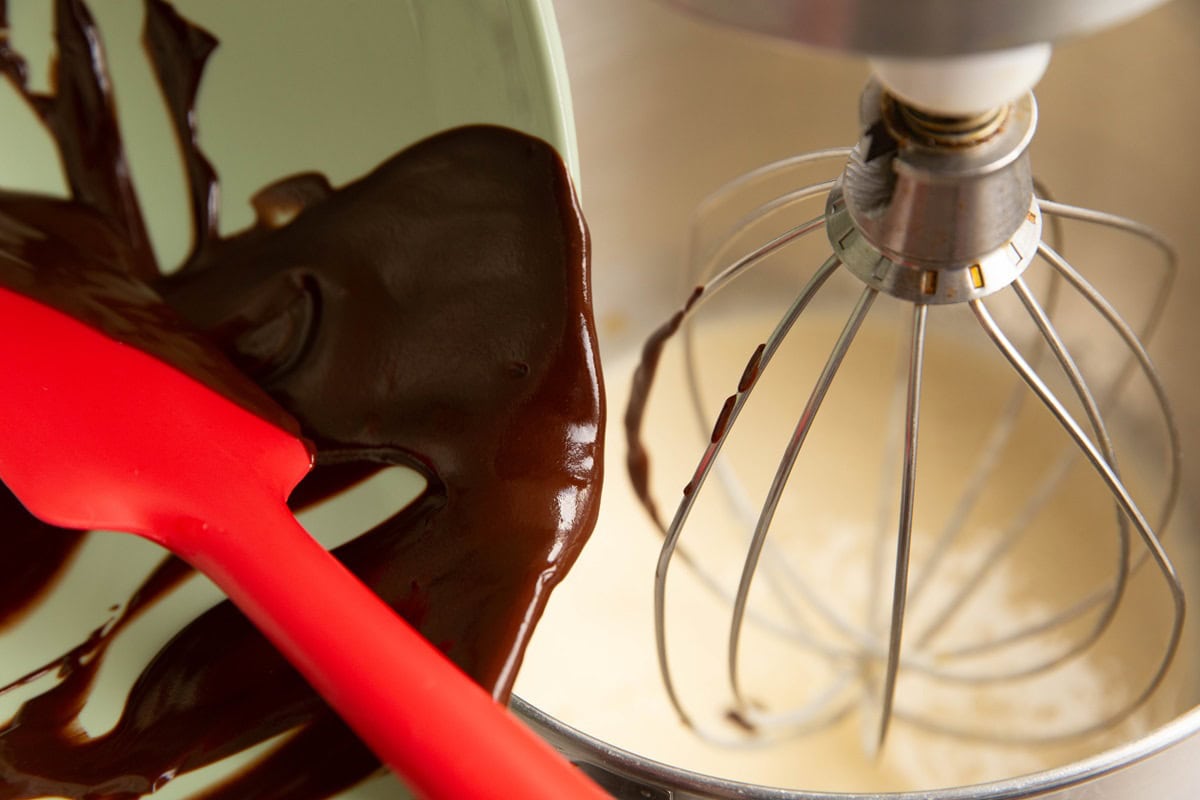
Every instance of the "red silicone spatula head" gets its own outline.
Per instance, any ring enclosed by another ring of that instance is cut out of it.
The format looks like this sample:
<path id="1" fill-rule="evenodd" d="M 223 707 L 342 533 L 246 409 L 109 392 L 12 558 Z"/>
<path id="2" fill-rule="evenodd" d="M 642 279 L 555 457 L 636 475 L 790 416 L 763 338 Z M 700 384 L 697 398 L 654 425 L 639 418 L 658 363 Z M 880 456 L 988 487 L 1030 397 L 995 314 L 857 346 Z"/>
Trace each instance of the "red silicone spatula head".
<path id="1" fill-rule="evenodd" d="M 70 314 L 0 286 L 0 477 L 33 514 L 59 526 L 133 531 L 163 544 L 212 578 L 300 671 L 376 753 L 425 798 L 606 798 L 604 793 L 507 714 L 343 568 L 296 524 L 285 504 L 287 494 L 310 466 L 310 453 L 299 438 L 247 409 L 288 421 L 271 403 L 223 371 L 220 358 L 171 328 L 152 297 L 104 282 L 127 280 L 101 273 L 80 277 L 70 292 L 54 291 L 45 274 L 24 273 L 26 291 L 70 309 Z M 183 358 L 182 370 L 143 351 Z M 236 404 L 196 377 L 237 393 Z"/>
<path id="2" fill-rule="evenodd" d="M 196 549 L 194 525 L 163 524 L 174 518 L 216 523 L 229 504 L 271 498 L 281 504 L 310 467 L 311 455 L 302 441 L 135 346 L 119 342 L 62 313 L 9 290 L 0 290 L 0 413 L 4 429 L 0 441 L 0 477 L 35 515 L 62 527 L 111 529 L 142 534 L 185 556 Z"/>

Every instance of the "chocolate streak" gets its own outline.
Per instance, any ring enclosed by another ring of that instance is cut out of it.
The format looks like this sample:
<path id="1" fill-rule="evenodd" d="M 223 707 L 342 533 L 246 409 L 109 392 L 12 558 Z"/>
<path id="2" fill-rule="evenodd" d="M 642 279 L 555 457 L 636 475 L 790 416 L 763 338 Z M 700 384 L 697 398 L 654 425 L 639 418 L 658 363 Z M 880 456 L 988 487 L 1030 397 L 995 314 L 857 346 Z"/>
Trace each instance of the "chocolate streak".
<path id="1" fill-rule="evenodd" d="M 153 261 L 125 166 L 97 32 L 81 0 L 57 0 L 59 59 L 54 97 L 26 95 L 57 141 L 73 197 L 68 202 L 0 192 L 0 256 L 25 267 L 0 270 L 52 295 L 58 269 L 102 277 L 117 295 L 144 291 L 147 279 L 189 327 L 200 332 L 296 419 L 316 448 L 317 467 L 292 498 L 294 507 L 332 495 L 389 464 L 411 467 L 425 476 L 429 486 L 415 502 L 335 551 L 341 560 L 500 700 L 507 698 L 533 626 L 594 525 L 601 477 L 604 409 L 589 292 L 587 235 L 565 168 L 551 146 L 521 133 L 487 125 L 448 131 L 412 146 L 354 183 L 335 189 L 317 174 L 284 179 L 256 196 L 257 225 L 227 239 L 216 233 L 216 176 L 197 145 L 193 106 L 202 68 L 216 41 L 159 0 L 147 0 L 147 44 L 183 148 L 193 206 L 194 250 L 179 272 L 163 279 L 146 273 Z M 81 734 L 75 721 L 111 641 L 189 573 L 181 562 L 168 558 L 109 624 L 37 674 L 58 669 L 62 682 L 26 703 L 0 733 L 0 800 L 56 795 L 74 798 L 138 798 L 182 774 L 290 730 L 293 737 L 262 762 L 202 796 L 206 798 L 320 798 L 350 786 L 378 768 L 377 762 L 231 604 L 223 602 L 180 631 L 140 674 L 114 730 L 91 739 Z M 15 618 L 45 593 L 75 544 L 68 533 L 46 529 L 6 496 L 0 503 L 0 562 L 19 575 L 0 591 L 0 620 Z M 23 88 L 23 63 L 0 38 L 0 67 Z M 47 113 L 80 96 L 78 111 Z"/>
<path id="2" fill-rule="evenodd" d="M 692 309 L 704 295 L 704 286 L 696 286 L 682 307 L 648 337 L 643 347 L 638 365 L 633 375 L 630 396 L 623 419 L 627 447 L 626 466 L 635 495 L 661 532 L 666 533 L 667 526 L 659 510 L 650 487 L 650 455 L 642 434 L 651 391 L 665 347 L 676 334 Z M 683 492 L 690 495 L 691 489 L 690 482 Z"/>

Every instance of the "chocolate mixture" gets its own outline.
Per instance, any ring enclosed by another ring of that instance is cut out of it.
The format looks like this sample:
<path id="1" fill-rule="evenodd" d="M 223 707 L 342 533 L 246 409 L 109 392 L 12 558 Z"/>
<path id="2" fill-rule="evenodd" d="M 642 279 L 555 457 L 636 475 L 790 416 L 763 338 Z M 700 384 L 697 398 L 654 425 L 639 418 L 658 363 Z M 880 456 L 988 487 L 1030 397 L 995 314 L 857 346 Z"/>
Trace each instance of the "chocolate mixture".
<path id="1" fill-rule="evenodd" d="M 66 200 L 0 191 L 0 280 L 80 315 L 61 272 L 101 284 L 115 314 L 106 330 L 119 334 L 124 299 L 158 293 L 189 329 L 205 337 L 295 419 L 316 449 L 316 467 L 292 497 L 295 508 L 326 498 L 389 465 L 405 465 L 423 474 L 429 486 L 416 501 L 334 552 L 347 566 L 500 700 L 507 698 L 533 625 L 595 523 L 600 483 L 603 404 L 588 284 L 588 240 L 564 166 L 549 144 L 514 131 L 485 125 L 449 131 L 413 145 L 351 184 L 336 189 L 317 173 L 285 178 L 256 195 L 257 225 L 227 239 L 217 234 L 217 175 L 198 146 L 193 109 L 202 70 L 217 41 L 159 0 L 147 0 L 146 43 L 184 152 L 193 212 L 193 251 L 179 270 L 164 278 L 155 261 L 128 176 L 97 31 L 81 0 L 56 0 L 58 57 L 52 95 L 28 91 L 24 63 L 0 37 L 0 69 L 17 85 L 58 145 L 72 197 Z M 128 624 L 191 572 L 184 563 L 167 557 L 121 610 L 88 640 L 24 680 L 57 670 L 62 681 L 25 704 L 0 732 L 0 798 L 131 798 L 284 731 L 297 732 L 266 760 L 202 795 L 206 798 L 319 798 L 349 787 L 379 768 L 377 762 L 229 602 L 222 603 L 187 626 L 142 670 L 113 731 L 90 739 L 75 722 L 110 644 Z M 7 492 L 0 491 L 0 624 L 13 622 L 51 589 L 82 535 L 51 529 L 29 516 Z M 164 316 L 140 315 L 139 324 L 178 325 Z M 0 36 L 8 29 L 0 0 Z"/>

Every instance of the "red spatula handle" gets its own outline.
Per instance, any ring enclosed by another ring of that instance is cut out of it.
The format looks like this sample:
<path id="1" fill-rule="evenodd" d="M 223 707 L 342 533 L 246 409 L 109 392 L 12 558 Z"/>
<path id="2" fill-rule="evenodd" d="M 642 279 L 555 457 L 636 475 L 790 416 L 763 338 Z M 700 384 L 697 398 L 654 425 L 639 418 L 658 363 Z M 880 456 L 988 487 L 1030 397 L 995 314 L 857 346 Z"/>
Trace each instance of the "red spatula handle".
<path id="1" fill-rule="evenodd" d="M 606 798 L 610 797 L 517 720 L 409 626 L 305 532 L 286 507 L 274 505 L 247 513 L 246 530 L 205 530 L 203 552 L 179 553 L 220 586 L 383 761 L 407 780 L 418 796 L 440 800 Z"/>

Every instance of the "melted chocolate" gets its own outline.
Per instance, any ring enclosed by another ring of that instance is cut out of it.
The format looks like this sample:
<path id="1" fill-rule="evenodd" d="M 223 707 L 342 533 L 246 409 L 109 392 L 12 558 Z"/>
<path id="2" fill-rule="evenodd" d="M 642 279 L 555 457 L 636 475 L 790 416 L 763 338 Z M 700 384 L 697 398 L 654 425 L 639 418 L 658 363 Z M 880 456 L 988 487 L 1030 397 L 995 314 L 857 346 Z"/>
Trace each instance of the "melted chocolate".
<path id="1" fill-rule="evenodd" d="M 69 201 L 0 192 L 0 279 L 119 336 L 124 325 L 173 332 L 159 339 L 216 347 L 243 373 L 209 381 L 270 419 L 281 405 L 316 447 L 316 467 L 291 499 L 296 507 L 327 497 L 389 465 L 406 465 L 424 474 L 429 486 L 416 501 L 335 551 L 340 559 L 499 700 L 507 697 L 533 625 L 594 525 L 600 484 L 603 404 L 588 285 L 588 240 L 566 171 L 549 144 L 511 130 L 483 125 L 450 131 L 409 147 L 351 185 L 335 188 L 313 173 L 283 179 L 256 196 L 257 225 L 228 239 L 216 233 L 217 175 L 199 148 L 192 107 L 204 65 L 217 41 L 159 0 L 147 0 L 146 43 L 184 152 L 195 229 L 192 253 L 177 274 L 159 277 L 128 177 L 97 32 L 81 0 L 56 0 L 58 57 L 54 95 L 25 94 L 58 143 L 72 195 Z M 109 624 L 31 677 L 57 669 L 62 682 L 26 703 L 0 733 L 0 797 L 134 798 L 175 777 L 291 729 L 297 733 L 267 759 L 202 795 L 206 798 L 320 798 L 350 786 L 378 768 L 377 762 L 230 603 L 220 604 L 180 631 L 141 672 L 113 731 L 91 739 L 80 735 L 75 721 L 113 638 L 190 572 L 180 561 L 167 558 Z M 17 618 L 47 591 L 80 537 L 41 525 L 8 496 L 0 498 L 0 556 L 8 574 L 0 595 L 0 621 Z M 23 90 L 24 63 L 0 38 L 0 67 Z M 81 294 L 68 288 L 82 275 L 100 289 Z M 257 403 L 243 376 L 253 379 L 272 399 Z M 179 364 L 180 353 L 155 353 Z"/>
<path id="2" fill-rule="evenodd" d="M 626 466 L 635 494 L 659 529 L 665 533 L 667 528 L 650 488 L 650 457 L 642 432 L 650 394 L 664 349 L 669 341 L 678 331 L 688 313 L 704 295 L 704 286 L 696 286 L 683 306 L 648 337 L 643 347 L 638 365 L 633 375 L 630 396 L 623 419 L 627 446 Z M 689 496 L 695 489 L 690 481 L 682 493 Z M 713 439 L 719 437 L 719 431 L 714 430 Z"/>

